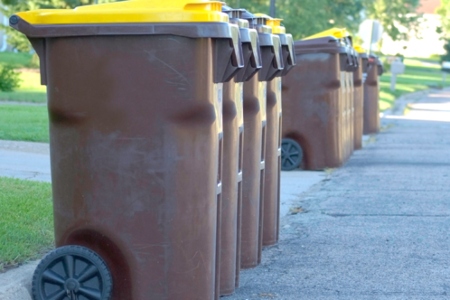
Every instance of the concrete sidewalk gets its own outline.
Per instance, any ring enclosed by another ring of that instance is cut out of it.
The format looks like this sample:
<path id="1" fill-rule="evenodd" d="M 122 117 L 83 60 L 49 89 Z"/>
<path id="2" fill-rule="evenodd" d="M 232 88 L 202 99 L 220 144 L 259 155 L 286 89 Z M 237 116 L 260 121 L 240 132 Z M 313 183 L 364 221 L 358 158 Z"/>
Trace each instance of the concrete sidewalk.
<path id="1" fill-rule="evenodd" d="M 32 180 L 50 182 L 51 180 L 50 165 L 49 152 L 49 148 L 48 144 L 42 143 L 18 142 L 0 140 L 0 176 L 4 176 Z"/>
<path id="2" fill-rule="evenodd" d="M 364 148 L 356 152 L 345 166 L 331 173 L 295 171 L 282 173 L 282 214 L 280 244 L 264 249 L 262 264 L 254 269 L 241 271 L 241 285 L 234 295 L 222 298 L 231 300 L 256 299 L 415 299 L 446 299 L 450 293 L 449 245 L 450 235 L 450 191 L 447 184 L 450 177 L 450 91 L 443 91 L 427 94 L 419 93 L 400 99 L 397 108 L 382 118 L 383 128 L 381 133 L 368 139 Z M 15 300 L 30 299 L 28 289 L 36 261 L 28 265 L 0 274 L 0 300 Z M 408 106 L 409 114 L 405 116 L 398 115 Z M 300 208 L 293 213 L 288 212 L 291 207 Z M 11 146 L 2 148 L 0 142 L 0 148 L 11 152 Z M 0 153 L 0 174 L 3 164 Z M 23 170 L 16 170 L 19 177 Z"/>
<path id="3" fill-rule="evenodd" d="M 353 299 L 448 299 L 450 295 L 450 200 L 450 91 L 439 91 L 420 97 L 409 97 L 406 102 L 409 112 L 406 116 L 388 115 L 383 118 L 383 131 L 375 137 L 375 141 L 353 155 L 344 167 L 334 172 L 328 180 L 321 183 L 298 199 L 295 205 L 303 208 L 306 213 L 288 216 L 282 219 L 281 241 L 278 245 L 265 249 L 262 264 L 256 268 L 241 272 L 241 285 L 234 295 L 224 298 L 229 300 L 256 299 Z"/>

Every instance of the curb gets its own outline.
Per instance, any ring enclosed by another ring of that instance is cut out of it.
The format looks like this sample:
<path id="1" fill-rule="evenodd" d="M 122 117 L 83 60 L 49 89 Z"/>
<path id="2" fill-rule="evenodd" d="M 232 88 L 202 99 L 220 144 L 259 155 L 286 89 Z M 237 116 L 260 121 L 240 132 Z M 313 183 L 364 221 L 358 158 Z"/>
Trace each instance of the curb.
<path id="1" fill-rule="evenodd" d="M 14 269 L 10 270 L 4 273 L 0 273 L 0 299 L 5 300 L 31 300 L 31 282 L 34 270 L 36 267 L 39 261 L 33 261 Z"/>

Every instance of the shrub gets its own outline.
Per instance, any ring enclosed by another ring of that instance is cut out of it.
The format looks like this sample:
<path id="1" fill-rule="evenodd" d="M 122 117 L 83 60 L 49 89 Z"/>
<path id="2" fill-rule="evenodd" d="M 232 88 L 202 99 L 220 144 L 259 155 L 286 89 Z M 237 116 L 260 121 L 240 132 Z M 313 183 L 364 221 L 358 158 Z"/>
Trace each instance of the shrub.
<path id="1" fill-rule="evenodd" d="M 27 67 L 34 68 L 39 68 L 39 63 L 40 63 L 38 55 L 35 53 L 34 53 L 31 58 L 30 62 L 27 65 Z"/>
<path id="2" fill-rule="evenodd" d="M 446 54 L 442 55 L 441 58 L 441 62 L 446 61 L 450 61 L 450 39 L 445 39 L 444 49 L 446 52 Z"/>
<path id="3" fill-rule="evenodd" d="M 12 91 L 20 85 L 20 74 L 14 70 L 16 69 L 9 65 L 5 65 L 1 66 L 0 64 L 0 90 L 5 92 L 9 92 Z"/>

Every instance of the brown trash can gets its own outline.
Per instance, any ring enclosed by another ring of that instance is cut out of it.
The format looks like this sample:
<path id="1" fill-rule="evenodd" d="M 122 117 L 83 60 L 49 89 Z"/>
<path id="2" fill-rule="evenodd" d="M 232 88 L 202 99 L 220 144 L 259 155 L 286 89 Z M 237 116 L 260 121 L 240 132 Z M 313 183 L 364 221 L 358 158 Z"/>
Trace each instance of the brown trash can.
<path id="1" fill-rule="evenodd" d="M 282 134 L 283 138 L 282 145 L 282 169 L 287 170 L 295 169 L 301 164 L 305 170 L 316 170 L 339 167 L 345 161 L 342 154 L 343 140 L 343 135 L 341 131 L 344 105 L 341 93 L 342 82 L 340 53 L 347 53 L 346 47 L 342 46 L 339 40 L 331 36 L 307 40 L 295 41 L 294 45 L 297 67 L 283 78 L 282 92 L 283 104 Z"/>
<path id="2" fill-rule="evenodd" d="M 238 27 L 227 24 L 228 18 L 221 11 L 221 2 L 181 1 L 172 4 L 168 11 L 153 12 L 160 2 L 129 1 L 96 6 L 75 10 L 51 10 L 22 13 L 10 17 L 10 25 L 28 36 L 40 58 L 42 82 L 47 85 L 50 126 L 50 141 L 55 233 L 56 250 L 48 254 L 37 267 L 33 282 L 33 294 L 36 299 L 47 299 L 55 293 L 84 294 L 86 290 L 85 276 L 70 278 L 70 284 L 64 285 L 64 278 L 72 276 L 72 266 L 97 270 L 97 283 L 88 282 L 90 287 L 107 300 L 113 283 L 111 299 L 214 299 L 215 295 L 217 203 L 221 193 L 221 180 L 219 167 L 222 131 L 222 83 L 233 76 L 237 70 L 238 44 Z M 205 22 L 167 23 L 160 21 L 173 15 L 173 9 L 198 22 L 200 10 Z M 49 280 L 48 274 L 63 265 L 67 272 Z M 134 14 L 123 14 L 123 7 L 137 6 Z M 85 18 L 93 18 L 95 23 L 91 23 Z M 70 255 L 62 255 L 69 248 Z"/>
<path id="3" fill-rule="evenodd" d="M 236 75 L 230 82 L 224 83 L 223 108 L 223 152 L 222 201 L 220 263 L 220 295 L 228 295 L 234 292 L 239 283 L 240 259 L 240 236 L 242 196 L 243 135 L 244 131 L 243 120 L 243 82 L 249 80 L 261 67 L 260 56 L 258 44 L 258 34 L 255 29 L 250 29 L 248 21 L 241 19 L 243 11 L 225 6 L 221 9 L 230 16 L 230 22 L 240 27 L 240 41 L 242 45 L 244 68 L 240 69 Z"/>
<path id="4" fill-rule="evenodd" d="M 354 93 L 353 72 L 358 66 L 357 57 L 353 50 L 351 42 L 349 38 L 344 38 L 342 41 L 346 48 L 345 52 L 340 54 L 341 62 L 340 60 L 342 83 L 341 89 L 342 105 L 343 105 L 342 112 L 342 125 L 340 129 L 342 136 L 342 151 L 343 161 L 346 162 L 353 152 L 354 148 Z"/>
<path id="5" fill-rule="evenodd" d="M 266 111 L 267 119 L 265 165 L 264 200 L 264 212 L 262 224 L 263 226 L 263 246 L 267 246 L 276 244 L 279 238 L 280 194 L 281 147 L 282 97 L 281 91 L 282 81 L 282 76 L 287 75 L 290 70 L 295 66 L 295 60 L 293 40 L 292 35 L 285 33 L 285 29 L 281 24 L 281 19 L 269 19 L 267 24 L 272 28 L 272 33 L 276 35 L 280 38 L 281 46 L 281 58 L 283 62 L 284 69 L 277 74 L 275 78 L 268 82 L 267 87 L 267 98 Z"/>
<path id="6" fill-rule="evenodd" d="M 363 122 L 363 112 L 364 96 L 363 87 L 365 76 L 363 72 L 364 66 L 363 60 L 367 61 L 367 55 L 361 47 L 358 58 L 359 64 L 357 69 L 353 72 L 354 88 L 354 149 L 356 150 L 362 148 Z M 367 72 L 367 70 L 364 71 Z"/>
<path id="7" fill-rule="evenodd" d="M 363 128 L 363 134 L 373 134 L 378 133 L 380 128 L 379 105 L 379 73 L 382 73 L 381 63 L 377 57 L 373 55 L 370 55 L 367 60 L 367 75 L 366 80 L 364 84 L 364 105 Z"/>
<path id="8" fill-rule="evenodd" d="M 244 143 L 243 166 L 243 190 L 242 213 L 241 240 L 241 268 L 248 268 L 255 267 L 260 262 L 262 249 L 262 226 L 261 222 L 263 214 L 264 181 L 266 133 L 266 103 L 267 81 L 273 79 L 278 72 L 283 69 L 279 54 L 281 46 L 278 37 L 271 35 L 271 28 L 265 25 L 267 19 L 257 17 L 248 12 L 244 12 L 242 17 L 250 22 L 250 27 L 257 29 L 258 34 L 258 38 L 261 54 L 262 67 L 258 74 L 248 81 L 244 83 Z"/>

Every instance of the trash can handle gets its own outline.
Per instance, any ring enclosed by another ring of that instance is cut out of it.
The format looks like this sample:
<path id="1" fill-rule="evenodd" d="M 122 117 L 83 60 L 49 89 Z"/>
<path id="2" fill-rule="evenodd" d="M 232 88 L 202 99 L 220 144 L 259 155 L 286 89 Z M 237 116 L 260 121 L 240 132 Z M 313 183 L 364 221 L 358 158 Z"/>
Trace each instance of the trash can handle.
<path id="1" fill-rule="evenodd" d="M 217 46 L 216 56 L 215 60 L 217 63 L 214 73 L 214 83 L 221 83 L 230 81 L 236 74 L 239 70 L 244 67 L 244 60 L 242 50 L 240 35 L 240 30 L 238 26 L 230 23 L 228 25 L 230 33 L 230 37 L 226 38 L 227 39 L 222 38 L 214 39 Z"/>
<path id="2" fill-rule="evenodd" d="M 251 58 L 250 58 L 252 66 L 253 66 L 257 69 L 261 69 L 262 65 L 262 60 L 260 50 L 260 45 L 257 32 L 253 31 L 250 35 L 250 44 L 252 52 Z"/>
<path id="3" fill-rule="evenodd" d="M 291 35 L 286 35 L 286 39 L 289 51 L 289 56 L 291 56 L 287 59 L 290 59 L 290 63 L 292 66 L 296 65 L 296 56 L 294 52 L 294 41 Z"/>
<path id="4" fill-rule="evenodd" d="M 232 59 L 233 66 L 237 67 L 238 68 L 243 68 L 244 66 L 244 61 L 241 44 L 240 30 L 238 26 L 231 26 L 230 29 L 231 29 L 232 45 L 233 46 Z"/>
<path id="5" fill-rule="evenodd" d="M 284 68 L 284 63 L 282 59 L 281 58 L 282 48 L 281 43 L 279 38 L 278 37 L 278 42 L 274 42 L 273 47 L 275 56 L 274 57 L 274 68 L 279 70 L 283 70 Z"/>

